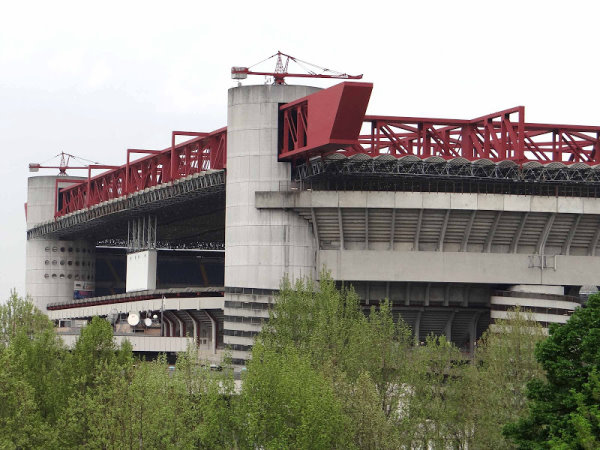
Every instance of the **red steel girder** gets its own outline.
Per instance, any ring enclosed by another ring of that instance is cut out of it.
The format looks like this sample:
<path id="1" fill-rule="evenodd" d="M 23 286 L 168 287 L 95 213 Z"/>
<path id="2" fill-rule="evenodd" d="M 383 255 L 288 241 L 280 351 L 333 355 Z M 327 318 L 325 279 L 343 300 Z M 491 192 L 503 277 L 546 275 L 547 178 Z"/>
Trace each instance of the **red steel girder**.
<path id="1" fill-rule="evenodd" d="M 312 157 L 338 152 L 349 156 L 360 152 L 371 156 L 390 155 L 397 157 L 412 155 L 422 158 L 437 156 L 446 159 L 461 157 L 471 161 L 479 159 L 488 159 L 494 162 L 509 160 L 521 165 L 528 161 L 596 164 L 600 164 L 600 127 L 588 126 L 526 123 L 525 118 L 525 107 L 519 106 L 469 120 L 457 119 L 382 116 L 364 115 L 372 87 L 369 83 L 344 83 L 281 106 L 282 117 L 279 159 L 283 161 L 307 160 Z"/>
<path id="2" fill-rule="evenodd" d="M 163 150 L 127 149 L 127 163 L 119 167 L 92 165 L 88 167 L 88 180 L 68 181 L 76 184 L 60 189 L 57 182 L 56 191 L 61 201 L 56 210 L 55 217 L 57 217 L 113 199 L 210 169 L 217 170 L 225 168 L 226 162 L 226 149 L 227 133 L 225 127 L 209 133 L 204 133 L 176 131 L 172 133 L 172 146 Z M 195 136 L 191 140 L 175 145 L 175 136 Z M 146 156 L 131 162 L 130 154 L 148 154 Z M 92 169 L 111 169 L 98 175 L 92 177 Z"/>
<path id="3" fill-rule="evenodd" d="M 413 155 L 423 158 L 438 156 L 447 159 L 462 157 L 468 160 L 487 159 L 496 162 L 510 160 L 520 164 L 530 161 L 549 162 L 600 164 L 600 127 L 568 125 L 528 123 L 524 121 L 524 107 L 520 106 L 471 120 L 459 120 L 401 117 L 365 116 L 364 121 L 369 127 L 369 132 L 358 137 L 359 146 L 343 150 L 347 154 L 360 152 L 375 156 L 389 154 L 397 157 Z"/>
<path id="4" fill-rule="evenodd" d="M 330 152 L 356 144 L 373 85 L 369 83 L 342 82 L 330 88 L 318 92 L 279 107 L 283 118 L 281 125 L 282 136 L 279 156 L 279 160 L 292 160 L 321 152 Z"/>
<path id="5" fill-rule="evenodd" d="M 525 108 L 519 106 L 469 120 L 455 119 L 382 116 L 365 115 L 373 84 L 344 82 L 281 106 L 279 161 L 301 161 L 316 156 L 339 152 L 349 156 L 360 153 L 372 156 L 389 155 L 396 157 L 412 155 L 422 158 L 437 156 L 447 160 L 460 157 L 470 160 L 486 159 L 496 162 L 509 160 L 521 165 L 529 161 L 571 163 L 600 164 L 600 127 L 571 125 L 525 123 Z M 222 128 L 211 133 L 173 131 L 171 139 L 171 146 L 163 150 L 128 149 L 126 164 L 92 177 L 91 170 L 109 166 L 89 166 L 87 180 L 61 180 L 56 182 L 57 198 L 57 217 L 109 200 L 206 170 L 226 168 L 227 128 Z M 187 136 L 193 139 L 175 145 L 175 136 Z M 147 155 L 132 162 L 129 156 L 140 153 Z M 58 187 L 62 182 L 74 184 L 64 188 Z"/>

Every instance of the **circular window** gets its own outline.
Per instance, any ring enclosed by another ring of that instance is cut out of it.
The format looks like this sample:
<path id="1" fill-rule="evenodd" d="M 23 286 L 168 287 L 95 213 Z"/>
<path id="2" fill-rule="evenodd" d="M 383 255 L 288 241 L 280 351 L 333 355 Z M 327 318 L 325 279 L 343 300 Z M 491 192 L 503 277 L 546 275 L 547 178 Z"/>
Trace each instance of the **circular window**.
<path id="1" fill-rule="evenodd" d="M 65 247 L 61 247 L 60 250 L 61 252 L 65 252 Z"/>
<path id="2" fill-rule="evenodd" d="M 57 247 L 53 247 L 52 250 L 53 252 L 57 252 L 58 248 Z"/>
<path id="3" fill-rule="evenodd" d="M 50 263 L 50 261 L 49 260 L 45 260 L 45 265 L 49 265 Z"/>
<path id="4" fill-rule="evenodd" d="M 57 260 L 52 260 L 52 265 L 57 265 Z"/>
<path id="5" fill-rule="evenodd" d="M 72 279 L 72 274 L 68 274 L 67 277 L 68 279 Z"/>
<path id="6" fill-rule="evenodd" d="M 70 266 L 73 264 L 72 260 L 70 260 L 66 263 Z"/>
<path id="7" fill-rule="evenodd" d="M 75 266 L 79 266 L 80 264 L 80 262 L 79 261 L 75 261 Z"/>
<path id="8" fill-rule="evenodd" d="M 68 250 L 68 252 L 73 252 L 73 248 L 71 247 L 69 247 Z"/>
<path id="9" fill-rule="evenodd" d="M 64 260 L 60 260 L 60 265 L 63 266 L 65 265 L 65 261 Z"/>
<path id="10" fill-rule="evenodd" d="M 52 274 L 52 278 L 54 279 L 57 278 L 57 274 Z"/>
<path id="11" fill-rule="evenodd" d="M 80 252 L 80 249 L 79 248 L 75 248 L 75 252 L 78 253 Z"/>
<path id="12" fill-rule="evenodd" d="M 45 273 L 47 274 L 44 274 L 44 278 L 47 278 L 45 279 L 49 278 L 49 274 Z"/>
<path id="13" fill-rule="evenodd" d="M 48 252 L 50 251 L 50 247 L 45 247 L 45 251 Z"/>
<path id="14" fill-rule="evenodd" d="M 64 279 L 65 275 L 64 274 L 60 274 L 59 277 L 60 279 Z"/>
<path id="15" fill-rule="evenodd" d="M 77 280 L 79 279 L 79 274 L 76 274 L 74 278 Z"/>

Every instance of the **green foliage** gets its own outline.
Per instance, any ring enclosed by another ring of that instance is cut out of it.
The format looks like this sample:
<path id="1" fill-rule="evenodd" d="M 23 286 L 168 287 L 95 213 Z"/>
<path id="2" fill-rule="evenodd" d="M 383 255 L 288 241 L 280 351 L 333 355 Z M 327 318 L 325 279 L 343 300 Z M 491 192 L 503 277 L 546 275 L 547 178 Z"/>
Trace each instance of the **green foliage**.
<path id="1" fill-rule="evenodd" d="M 17 292 L 13 290 L 8 300 L 4 304 L 0 304 L 0 350 L 8 345 L 11 340 L 19 331 L 27 336 L 32 336 L 40 331 L 53 328 L 53 326 L 46 316 L 34 307 L 30 301 L 26 301 L 18 296 Z"/>
<path id="2" fill-rule="evenodd" d="M 322 382 L 331 388 L 350 426 L 353 444 L 360 448 L 511 448 L 512 444 L 503 438 L 500 430 L 507 421 L 516 420 L 526 414 L 525 386 L 528 381 L 541 377 L 541 369 L 534 357 L 535 344 L 544 338 L 541 328 L 524 313 L 517 310 L 505 321 L 499 321 L 493 329 L 487 332 L 479 344 L 473 363 L 466 359 L 451 342 L 442 337 L 429 336 L 422 345 L 416 345 L 410 328 L 400 320 L 394 321 L 390 303 L 385 301 L 365 312 L 361 309 L 358 298 L 352 290 L 336 289 L 334 281 L 324 272 L 318 285 L 308 280 L 296 282 L 293 287 L 285 280 L 269 321 L 258 338 L 248 372 L 248 378 L 258 377 L 266 385 L 252 392 L 257 396 L 266 395 L 257 404 L 272 404 L 280 394 L 270 383 L 280 383 L 292 376 L 295 364 L 302 371 L 311 370 L 322 377 Z M 254 416 L 255 428 L 262 430 L 264 436 L 277 435 L 276 427 L 288 421 L 277 421 L 263 413 Z M 303 403 L 291 396 L 285 402 Z M 264 441 L 254 440 L 254 444 L 268 446 Z M 292 390 L 287 394 L 301 396 L 300 392 Z M 252 397 L 244 397 L 247 404 Z"/>
<path id="3" fill-rule="evenodd" d="M 62 370 L 65 354 L 60 341 L 54 333 L 52 323 L 29 302 L 22 299 L 13 291 L 9 300 L 0 307 L 0 448 L 35 447 L 53 447 L 56 437 L 56 431 L 52 427 L 64 404 L 65 387 L 61 380 Z"/>
<path id="4" fill-rule="evenodd" d="M 543 379 L 543 371 L 540 364 L 536 361 L 534 353 L 536 345 L 545 339 L 544 331 L 532 318 L 530 314 L 525 313 L 517 308 L 509 313 L 509 319 L 499 320 L 486 332 L 478 343 L 473 364 L 467 368 L 464 381 L 470 394 L 465 400 L 469 405 L 470 420 L 475 424 L 470 439 L 475 448 L 514 448 L 513 444 L 502 436 L 502 428 L 506 423 L 517 420 L 527 414 L 526 393 L 526 386 L 529 381 Z"/>
<path id="5" fill-rule="evenodd" d="M 589 298 L 586 307 L 576 310 L 567 323 L 561 326 L 551 326 L 549 338 L 537 346 L 535 355 L 545 372 L 547 380 L 534 380 L 528 384 L 529 414 L 520 420 L 508 425 L 504 432 L 522 448 L 598 448 L 600 444 L 600 420 L 598 408 L 600 397 L 600 389 L 598 375 L 600 369 L 600 295 L 594 295 Z"/>
<path id="6" fill-rule="evenodd" d="M 117 348 L 109 322 L 96 317 L 84 328 L 72 351 L 65 348 L 45 316 L 13 293 L 8 304 L 1 307 L 0 388 L 0 448 L 195 448 L 218 449 L 245 448 L 359 448 L 363 449 L 432 448 L 510 448 L 514 445 L 500 435 L 504 423 L 521 419 L 529 410 L 525 400 L 525 385 L 550 390 L 534 357 L 534 345 L 543 338 L 540 328 L 517 311 L 508 321 L 498 323 L 480 341 L 472 364 L 446 337 L 430 336 L 418 346 L 409 327 L 400 320 L 394 320 L 392 306 L 387 300 L 363 310 L 353 289 L 338 290 L 329 275 L 323 274 L 319 285 L 305 279 L 292 286 L 285 280 L 269 320 L 256 340 L 240 392 L 226 360 L 223 371 L 212 371 L 192 347 L 178 358 L 175 370 L 170 369 L 164 356 L 150 362 L 135 359 L 129 341 Z M 557 373 L 548 379 L 564 380 L 563 373 L 589 374 L 576 391 L 565 387 L 572 406 L 564 420 L 572 434 L 548 434 L 552 446 L 568 448 L 575 442 L 581 448 L 595 448 L 598 444 L 600 378 L 596 369 L 557 361 L 548 365 Z M 594 361 L 593 339 L 580 349 L 588 364 Z M 537 356 L 554 354 L 539 346 Z M 557 351 L 565 353 L 567 347 L 555 343 Z M 551 409 L 540 409 L 546 416 Z"/>
<path id="7" fill-rule="evenodd" d="M 270 382 L 276 385 L 295 382 L 294 375 L 300 371 L 308 378 L 319 379 L 324 388 L 335 394 L 332 401 L 325 390 L 315 402 L 327 399 L 340 407 L 344 417 L 339 417 L 332 412 L 329 416 L 333 424 L 327 421 L 319 422 L 320 433 L 325 436 L 341 422 L 350 423 L 353 444 L 362 448 L 398 447 L 397 411 L 402 394 L 402 380 L 410 370 L 412 339 L 410 329 L 403 323 L 394 324 L 389 303 L 385 302 L 365 315 L 361 309 L 358 297 L 354 291 L 346 289 L 338 290 L 328 273 L 323 273 L 318 286 L 310 280 L 299 280 L 293 287 L 285 279 L 268 323 L 258 337 L 248 371 L 248 378 L 258 385 L 257 374 L 268 379 L 270 373 L 278 378 Z M 259 414 L 254 417 L 254 428 L 263 430 L 263 437 L 276 435 L 272 419 Z M 290 395 L 299 396 L 285 399 L 297 405 L 308 404 L 306 397 L 311 392 L 318 394 L 313 390 L 291 390 Z M 252 391 L 256 395 L 275 389 L 271 387 Z M 253 404 L 252 396 L 245 395 L 243 402 Z M 372 412 L 366 421 L 364 414 L 366 410 Z M 345 433 L 338 438 L 345 440 L 349 434 Z M 303 409 L 294 412 L 302 417 Z M 252 441 L 263 446 L 265 441 Z M 290 423 L 283 419 L 276 424 Z M 258 405 L 267 400 L 256 400 Z M 243 393 L 247 394 L 245 381 Z"/>
<path id="8" fill-rule="evenodd" d="M 253 359 L 249 366 L 244 382 L 242 398 L 243 410 L 247 422 L 245 430 L 248 445 L 253 448 L 285 449 L 289 448 L 308 449 L 335 448 L 348 448 L 350 442 L 348 428 L 349 422 L 343 413 L 340 402 L 336 399 L 332 387 L 323 376 L 311 367 L 310 361 L 292 346 L 281 349 L 275 349 L 259 343 L 253 348 Z"/>

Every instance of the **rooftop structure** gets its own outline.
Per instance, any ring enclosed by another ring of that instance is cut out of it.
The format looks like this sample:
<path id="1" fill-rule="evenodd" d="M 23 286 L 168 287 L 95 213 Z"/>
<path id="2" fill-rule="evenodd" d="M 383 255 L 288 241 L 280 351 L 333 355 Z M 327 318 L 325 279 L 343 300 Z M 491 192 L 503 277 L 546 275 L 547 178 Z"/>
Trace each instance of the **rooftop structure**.
<path id="1" fill-rule="evenodd" d="M 600 262 L 600 127 L 526 123 L 524 106 L 468 120 L 365 115 L 373 85 L 361 82 L 343 82 L 328 89 L 284 85 L 239 86 L 229 90 L 227 127 L 211 132 L 172 132 L 170 146 L 161 151 L 128 149 L 126 163 L 93 176 L 91 164 L 86 177 L 32 177 L 29 181 L 28 202 L 27 291 L 54 320 L 85 320 L 93 315 L 116 314 L 123 319 L 132 312 L 152 320 L 151 326 L 135 325 L 127 330 L 149 337 L 136 350 L 170 348 L 163 340 L 188 337 L 213 352 L 229 345 L 236 363 L 243 364 L 275 298 L 282 278 L 319 277 L 320 268 L 326 267 L 340 284 L 354 286 L 366 307 L 389 297 L 395 313 L 407 321 L 420 341 L 430 333 L 444 334 L 467 352 L 494 319 L 504 317 L 508 308 L 517 304 L 531 310 L 541 323 L 564 322 L 579 304 L 579 287 L 599 284 Z M 177 145 L 176 136 L 192 137 Z"/>

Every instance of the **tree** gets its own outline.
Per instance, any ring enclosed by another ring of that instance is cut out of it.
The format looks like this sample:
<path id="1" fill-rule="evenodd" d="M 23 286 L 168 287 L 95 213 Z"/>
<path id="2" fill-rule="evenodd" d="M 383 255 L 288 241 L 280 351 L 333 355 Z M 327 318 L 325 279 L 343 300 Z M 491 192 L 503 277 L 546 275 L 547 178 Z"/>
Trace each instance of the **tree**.
<path id="1" fill-rule="evenodd" d="M 266 355 L 292 353 L 299 361 L 288 359 L 264 359 L 272 364 L 307 364 L 333 391 L 354 433 L 354 444 L 362 448 L 395 448 L 405 430 L 397 417 L 409 374 L 412 370 L 413 340 L 411 331 L 401 320 L 394 322 L 389 301 L 371 307 L 370 311 L 363 311 L 356 293 L 351 289 L 337 289 L 334 282 L 328 273 L 324 272 L 318 285 L 310 280 L 298 280 L 293 287 L 284 279 L 278 299 L 263 330 L 257 338 L 255 347 Z M 261 371 L 263 355 L 258 359 L 253 350 L 252 362 L 248 368 L 248 377 L 254 372 Z M 370 411 L 369 420 L 365 420 L 364 411 Z M 297 369 L 289 368 L 287 373 Z"/>
<path id="2" fill-rule="evenodd" d="M 5 304 L 0 304 L 0 350 L 8 345 L 11 340 L 19 331 L 30 337 L 41 331 L 54 328 L 52 322 L 41 312 L 35 307 L 31 301 L 19 297 L 16 291 L 12 290 L 9 298 Z"/>
<path id="3" fill-rule="evenodd" d="M 546 380 L 533 380 L 527 386 L 527 394 L 529 401 L 529 415 L 505 427 L 505 434 L 522 448 L 598 448 L 600 444 L 600 418 L 598 408 L 600 397 L 600 387 L 598 374 L 600 373 L 600 295 L 594 295 L 589 298 L 586 306 L 575 311 L 565 325 L 551 325 L 550 336 L 536 347 L 535 355 L 545 372 Z"/>
<path id="4" fill-rule="evenodd" d="M 183 386 L 179 402 L 185 405 L 181 418 L 183 427 L 187 436 L 187 441 L 192 447 L 215 449 L 236 447 L 239 440 L 239 396 L 236 392 L 233 369 L 226 354 L 222 362 L 222 370 L 218 371 L 211 370 L 210 363 L 200 360 L 195 348 L 189 348 L 186 353 L 179 355 L 173 380 Z"/>
<path id="5" fill-rule="evenodd" d="M 398 419 L 406 431 L 408 448 L 460 448 L 453 440 L 453 431 L 458 418 L 457 411 L 457 405 L 451 393 L 459 392 L 453 386 L 463 376 L 459 372 L 462 367 L 461 362 L 461 356 L 459 350 L 443 336 L 430 335 L 426 339 L 424 345 L 415 347 L 410 363 L 413 369 L 407 375 L 404 387 L 405 399 L 404 414 Z"/>
<path id="6" fill-rule="evenodd" d="M 546 338 L 545 332 L 529 313 L 517 308 L 509 312 L 506 319 L 498 320 L 486 331 L 477 345 L 472 364 L 466 368 L 463 380 L 465 397 L 462 401 L 462 414 L 468 416 L 473 425 L 470 429 L 470 444 L 476 448 L 515 448 L 513 444 L 502 436 L 502 427 L 506 424 L 527 415 L 526 385 L 530 381 L 543 378 L 543 371 L 534 354 L 536 345 Z"/>
<path id="7" fill-rule="evenodd" d="M 246 443 L 250 448 L 296 448 L 301 449 L 348 448 L 351 444 L 351 433 L 349 420 L 343 412 L 341 404 L 334 394 L 331 384 L 317 371 L 311 366 L 311 362 L 295 348 L 291 346 L 281 349 L 269 348 L 259 341 L 254 346 L 247 374 L 243 381 L 242 401 L 243 407 L 242 411 L 246 421 L 245 431 Z"/>
<path id="8" fill-rule="evenodd" d="M 56 431 L 53 427 L 68 395 L 62 382 L 63 364 L 67 353 L 54 332 L 52 323 L 28 301 L 21 298 L 13 291 L 7 303 L 0 306 L 0 333 L 0 448 L 21 447 L 53 447 L 56 439 Z"/>
<path id="9" fill-rule="evenodd" d="M 126 341 L 119 350 L 114 342 L 113 333 L 110 323 L 100 317 L 94 317 L 88 325 L 83 328 L 69 358 L 66 360 L 63 381 L 68 387 L 70 394 L 58 422 L 61 433 L 59 437 L 61 446 L 66 447 L 88 446 L 93 447 L 104 447 L 116 444 L 119 438 L 117 433 L 128 420 L 127 390 L 132 376 L 134 362 L 131 351 L 131 345 Z"/>

